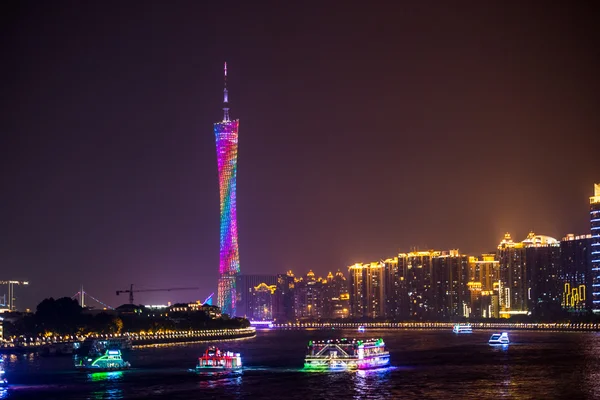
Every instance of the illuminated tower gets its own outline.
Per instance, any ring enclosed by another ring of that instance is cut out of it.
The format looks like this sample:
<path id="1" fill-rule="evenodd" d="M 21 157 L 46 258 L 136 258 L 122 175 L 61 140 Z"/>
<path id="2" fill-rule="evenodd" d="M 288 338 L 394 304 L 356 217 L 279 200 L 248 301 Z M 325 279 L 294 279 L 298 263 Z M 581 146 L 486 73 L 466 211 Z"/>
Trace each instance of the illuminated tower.
<path id="1" fill-rule="evenodd" d="M 218 289 L 218 305 L 223 313 L 236 316 L 236 276 L 240 273 L 236 207 L 236 185 L 238 134 L 239 120 L 230 121 L 229 116 L 228 94 L 226 81 L 227 77 L 227 63 L 224 67 L 224 76 L 225 82 L 223 108 L 224 116 L 222 121 L 214 124 L 214 131 L 216 138 L 216 144 L 220 193 L 220 259 Z"/>
<path id="2" fill-rule="evenodd" d="M 590 197 L 590 210 L 591 232 L 591 245 L 592 299 L 592 309 L 594 313 L 600 313 L 600 184 L 594 184 L 594 196 Z"/>

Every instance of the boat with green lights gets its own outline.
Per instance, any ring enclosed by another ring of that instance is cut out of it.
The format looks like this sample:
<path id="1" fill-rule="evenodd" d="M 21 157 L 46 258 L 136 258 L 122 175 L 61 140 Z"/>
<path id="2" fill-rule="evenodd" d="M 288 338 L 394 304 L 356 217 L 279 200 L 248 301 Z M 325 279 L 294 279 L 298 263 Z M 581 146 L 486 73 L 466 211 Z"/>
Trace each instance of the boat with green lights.
<path id="1" fill-rule="evenodd" d="M 118 371 L 130 368 L 130 363 L 123 360 L 121 350 L 117 348 L 109 346 L 108 341 L 96 340 L 86 340 L 81 346 L 74 358 L 74 364 L 76 369 L 81 371 L 88 372 Z"/>
<path id="2" fill-rule="evenodd" d="M 351 339 L 344 338 L 340 339 L 333 339 L 318 341 L 309 341 L 303 369 L 310 371 L 362 370 L 388 367 L 390 363 L 390 354 L 385 348 L 385 344 L 382 338 L 365 340 L 359 339 Z"/>

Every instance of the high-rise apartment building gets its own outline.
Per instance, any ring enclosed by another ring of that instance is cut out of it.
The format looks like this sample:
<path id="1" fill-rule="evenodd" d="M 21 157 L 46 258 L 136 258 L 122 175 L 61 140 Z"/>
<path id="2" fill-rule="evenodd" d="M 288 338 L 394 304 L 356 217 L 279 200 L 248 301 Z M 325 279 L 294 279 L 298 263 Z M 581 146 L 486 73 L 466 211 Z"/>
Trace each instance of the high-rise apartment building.
<path id="1" fill-rule="evenodd" d="M 516 313 L 527 313 L 527 282 L 524 245 L 521 243 L 514 243 L 510 234 L 506 233 L 503 239 L 498 246 L 497 256 L 499 263 L 501 287 L 500 289 L 499 298 L 501 313 L 508 315 Z"/>
<path id="2" fill-rule="evenodd" d="M 237 316 L 253 319 L 252 310 L 252 300 L 254 288 L 262 284 L 263 283 L 268 286 L 277 285 L 278 279 L 277 275 L 240 274 L 238 274 L 235 281 L 237 295 L 236 304 Z"/>
<path id="3" fill-rule="evenodd" d="M 349 267 L 350 281 L 350 305 L 351 315 L 356 318 L 380 318 L 385 316 L 385 273 L 385 266 L 383 262 L 373 262 L 368 264 L 362 264 L 358 263 Z"/>
<path id="4" fill-rule="evenodd" d="M 577 236 L 572 234 L 569 234 L 560 241 L 560 255 L 561 259 L 560 263 L 561 267 L 559 277 L 559 284 L 562 292 L 561 299 L 562 308 L 566 311 L 572 313 L 584 313 L 588 310 L 592 310 L 591 255 L 591 234 Z"/>
<path id="5" fill-rule="evenodd" d="M 408 253 L 400 253 L 398 256 L 398 272 L 400 280 L 399 289 L 398 309 L 401 319 L 425 319 L 432 318 L 435 313 L 433 305 L 435 301 L 435 295 L 432 283 L 433 263 L 433 258 L 442 254 L 438 251 L 415 251 Z"/>
<path id="6" fill-rule="evenodd" d="M 469 279 L 470 303 L 466 311 L 469 311 L 462 316 L 474 318 L 498 318 L 500 314 L 500 292 L 502 286 L 500 282 L 500 266 L 494 254 L 483 254 L 480 258 L 474 257 L 469 257 Z"/>
<path id="7" fill-rule="evenodd" d="M 458 250 L 451 250 L 448 252 L 444 251 L 436 255 L 432 259 L 432 271 L 431 276 L 432 284 L 431 297 L 431 307 L 428 311 L 427 318 L 433 320 L 445 320 L 457 317 L 468 317 L 468 311 L 470 296 L 468 284 L 469 280 L 469 261 L 468 256 L 460 254 Z"/>
<path id="8" fill-rule="evenodd" d="M 294 311 L 297 319 L 316 319 L 324 317 L 324 280 L 321 278 L 316 278 L 314 273 L 311 269 L 304 278 L 295 278 L 294 301 Z"/>
<path id="9" fill-rule="evenodd" d="M 273 311 L 275 304 L 275 297 L 276 285 L 268 285 L 263 282 L 251 289 L 251 295 L 249 318 L 256 321 L 273 321 Z"/>
<path id="10" fill-rule="evenodd" d="M 334 276 L 331 272 L 328 275 L 323 287 L 324 299 L 324 318 L 334 319 L 348 318 L 350 314 L 350 307 L 348 283 L 342 272 L 338 270 Z"/>
<path id="11" fill-rule="evenodd" d="M 295 320 L 294 305 L 294 294 L 295 284 L 294 275 L 291 270 L 287 272 L 289 273 L 277 275 L 277 279 L 276 302 L 277 306 L 274 310 L 274 317 L 278 322 L 291 321 Z"/>
<path id="12" fill-rule="evenodd" d="M 524 240 L 525 248 L 526 271 L 528 291 L 527 295 L 528 307 L 528 311 L 537 316 L 556 316 L 561 307 L 562 295 L 562 290 L 560 282 L 561 268 L 560 244 L 557 240 L 547 237 L 542 237 L 543 241 L 541 240 L 537 243 L 532 243 Z"/>
<path id="13" fill-rule="evenodd" d="M 595 313 L 600 313 L 600 183 L 596 183 L 594 186 L 594 196 L 590 196 L 590 214 L 591 236 L 591 268 L 592 300 L 592 311 Z"/>

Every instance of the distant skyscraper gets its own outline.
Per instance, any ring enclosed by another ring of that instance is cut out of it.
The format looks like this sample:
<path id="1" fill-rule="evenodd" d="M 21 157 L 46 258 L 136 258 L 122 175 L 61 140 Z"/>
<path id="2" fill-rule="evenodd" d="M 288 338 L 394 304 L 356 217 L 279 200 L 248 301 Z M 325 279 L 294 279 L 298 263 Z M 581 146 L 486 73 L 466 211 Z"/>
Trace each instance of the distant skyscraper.
<path id="1" fill-rule="evenodd" d="M 482 254 L 481 259 L 474 257 L 469 257 L 469 287 L 471 296 L 469 317 L 478 318 L 499 318 L 499 296 L 501 288 L 500 279 L 500 270 L 499 261 L 496 260 L 495 254 Z"/>
<path id="2" fill-rule="evenodd" d="M 366 264 L 362 264 L 358 263 L 348 267 L 350 277 L 349 292 L 351 316 L 357 318 L 380 318 L 385 316 L 385 310 L 386 306 L 385 297 L 385 264 L 382 262 L 373 262 Z"/>
<path id="3" fill-rule="evenodd" d="M 225 84 L 223 108 L 224 114 L 223 121 L 214 124 L 214 131 L 216 138 L 216 144 L 220 193 L 220 260 L 218 288 L 218 305 L 224 314 L 236 316 L 236 276 L 240 273 L 236 207 L 236 183 L 238 136 L 239 120 L 230 121 L 229 116 L 228 93 L 226 84 L 227 74 L 227 66 L 225 62 L 224 71 Z"/>
<path id="4" fill-rule="evenodd" d="M 497 256 L 499 261 L 500 280 L 499 297 L 500 313 L 508 315 L 515 313 L 527 313 L 527 282 L 528 278 L 526 274 L 525 261 L 525 252 L 523 243 L 514 243 L 510 234 L 506 233 L 503 239 L 498 246 Z"/>
<path id="5" fill-rule="evenodd" d="M 235 279 L 236 283 L 235 287 L 236 289 L 236 315 L 242 317 L 253 319 L 252 309 L 253 293 L 254 288 L 264 283 L 265 285 L 270 286 L 277 284 L 277 275 L 254 275 L 238 274 Z"/>
<path id="6" fill-rule="evenodd" d="M 251 308 L 249 313 L 247 313 L 249 318 L 256 321 L 268 321 L 273 320 L 273 313 L 275 298 L 276 285 L 268 285 L 264 282 L 251 289 L 252 296 L 251 299 Z"/>
<path id="7" fill-rule="evenodd" d="M 287 321 L 295 320 L 294 305 L 295 278 L 291 270 L 286 274 L 277 274 L 277 290 L 276 292 L 277 306 L 274 311 L 274 317 L 278 322 Z"/>
<path id="8" fill-rule="evenodd" d="M 590 197 L 590 210 L 591 232 L 591 259 L 592 281 L 592 309 L 594 313 L 600 313 L 600 183 L 594 184 L 594 196 Z"/>
<path id="9" fill-rule="evenodd" d="M 560 249 L 561 263 L 559 281 L 562 293 L 561 303 L 564 310 L 573 313 L 584 313 L 588 310 L 592 310 L 591 279 L 590 268 L 591 262 L 591 242 L 592 238 L 590 234 L 577 236 L 569 234 L 560 241 Z"/>

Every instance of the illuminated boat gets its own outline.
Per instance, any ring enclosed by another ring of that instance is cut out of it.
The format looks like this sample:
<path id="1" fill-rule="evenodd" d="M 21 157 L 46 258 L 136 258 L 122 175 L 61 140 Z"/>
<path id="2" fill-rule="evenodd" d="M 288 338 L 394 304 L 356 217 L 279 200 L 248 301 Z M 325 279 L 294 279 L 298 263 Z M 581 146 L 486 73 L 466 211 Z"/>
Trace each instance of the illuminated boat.
<path id="1" fill-rule="evenodd" d="M 114 371 L 124 370 L 130 368 L 130 363 L 123 360 L 121 350 L 117 348 L 110 347 L 107 341 L 99 340 L 92 340 L 88 339 L 81 346 L 73 358 L 76 370 L 91 372 Z"/>
<path id="2" fill-rule="evenodd" d="M 459 334 L 468 333 L 472 333 L 472 328 L 470 324 L 462 324 L 458 323 L 453 326 L 453 332 Z"/>
<path id="3" fill-rule="evenodd" d="M 507 345 L 510 343 L 508 335 L 506 332 L 504 332 L 500 334 L 498 333 L 492 334 L 488 342 L 491 345 Z"/>
<path id="4" fill-rule="evenodd" d="M 321 341 L 309 341 L 304 364 L 304 370 L 362 370 L 385 367 L 389 366 L 390 360 L 390 354 L 385 348 L 385 344 L 383 339 L 372 339 L 366 340 L 348 339 L 345 338 L 341 339 L 333 339 Z"/>
<path id="5" fill-rule="evenodd" d="M 6 378 L 5 373 L 3 362 L 3 361 L 0 357 L 0 387 L 5 386 L 9 383 L 8 382 Z"/>
<path id="6" fill-rule="evenodd" d="M 363 333 L 365 332 L 365 327 L 362 325 L 358 327 L 358 332 Z"/>
<path id="7" fill-rule="evenodd" d="M 238 371 L 242 369 L 241 354 L 228 351 L 222 351 L 215 347 L 209 347 L 203 356 L 199 357 L 198 362 L 195 368 L 194 372 L 227 372 Z"/>

